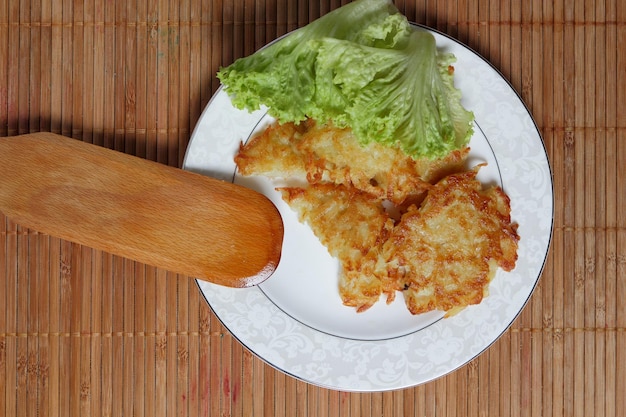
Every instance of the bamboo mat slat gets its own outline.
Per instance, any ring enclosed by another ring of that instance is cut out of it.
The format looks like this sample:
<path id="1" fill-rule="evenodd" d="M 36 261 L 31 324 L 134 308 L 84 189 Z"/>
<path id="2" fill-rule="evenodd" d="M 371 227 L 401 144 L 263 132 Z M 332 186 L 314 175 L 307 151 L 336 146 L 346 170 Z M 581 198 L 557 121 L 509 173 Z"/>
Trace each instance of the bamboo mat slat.
<path id="1" fill-rule="evenodd" d="M 511 82 L 531 111 L 543 137 L 552 166 L 555 196 L 554 236 L 543 274 L 533 297 L 508 331 L 482 355 L 449 375 L 417 387 L 382 393 L 347 393 L 311 386 L 273 369 L 241 346 L 221 325 L 191 279 L 25 229 L 0 214 L 0 416 L 295 416 L 620 416 L 626 409 L 626 188 L 626 48 L 626 5 L 623 1 L 397 0 L 396 5 L 413 21 L 436 28 L 465 43 L 488 59 Z M 106 1 L 0 0 L 0 138 L 35 131 L 50 131 L 173 166 L 181 166 L 192 129 L 219 84 L 215 76 L 217 69 L 345 3 L 339 0 L 116 0 Z"/>

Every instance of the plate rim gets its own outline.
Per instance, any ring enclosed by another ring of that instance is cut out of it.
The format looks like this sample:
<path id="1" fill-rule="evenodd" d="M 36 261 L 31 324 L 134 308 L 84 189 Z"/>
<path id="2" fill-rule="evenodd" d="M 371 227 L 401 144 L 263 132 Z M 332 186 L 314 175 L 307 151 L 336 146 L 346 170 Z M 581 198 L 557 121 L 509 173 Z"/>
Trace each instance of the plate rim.
<path id="1" fill-rule="evenodd" d="M 258 353 L 241 338 L 223 319 L 209 300 L 202 286 L 207 284 L 199 280 L 195 280 L 197 287 L 205 301 L 215 316 L 236 341 L 256 357 L 273 368 L 296 379 L 322 388 L 352 392 L 381 392 L 411 387 L 427 383 L 456 371 L 481 355 L 505 334 L 526 307 L 534 293 L 544 272 L 553 242 L 555 215 L 555 201 L 553 172 L 552 165 L 545 141 L 536 121 L 527 105 L 519 93 L 499 69 L 479 53 L 468 45 L 440 30 L 420 23 L 410 22 L 412 26 L 432 32 L 463 48 L 489 66 L 506 85 L 515 96 L 532 122 L 533 132 L 538 137 L 542 150 L 542 154 L 545 158 L 550 195 L 550 221 L 549 230 L 545 237 L 545 252 L 543 258 L 538 266 L 537 277 L 532 278 L 534 281 L 520 308 L 510 318 L 509 322 L 499 331 L 497 336 L 487 343 L 480 349 L 446 371 L 425 379 L 409 384 L 392 385 L 383 387 L 359 387 L 341 386 L 308 379 L 297 373 L 280 366 Z M 223 85 L 219 85 L 201 113 L 191 134 L 183 160 L 182 169 L 188 169 L 188 160 L 193 139 L 200 129 L 201 122 L 218 96 L 223 92 Z M 312 331 L 323 333 L 328 337 L 368 344 L 404 338 L 415 333 L 419 333 L 422 329 L 403 335 L 388 338 L 371 340 L 351 339 L 324 332 L 303 323 L 286 312 L 282 313 Z M 294 32 L 290 31 L 268 43 L 264 47 L 273 43 Z M 280 308 L 259 288 L 260 292 L 278 309 Z M 488 141 L 487 135 L 483 134 Z"/>

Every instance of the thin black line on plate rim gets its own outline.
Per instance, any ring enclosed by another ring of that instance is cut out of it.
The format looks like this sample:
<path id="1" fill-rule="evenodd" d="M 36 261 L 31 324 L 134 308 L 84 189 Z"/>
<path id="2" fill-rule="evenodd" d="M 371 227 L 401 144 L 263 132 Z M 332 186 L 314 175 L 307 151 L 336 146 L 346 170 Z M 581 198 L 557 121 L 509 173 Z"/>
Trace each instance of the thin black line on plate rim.
<path id="1" fill-rule="evenodd" d="M 531 119 L 535 128 L 535 132 L 539 137 L 545 156 L 549 173 L 551 194 L 552 195 L 551 204 L 552 210 L 550 230 L 547 243 L 545 255 L 532 288 L 522 306 L 513 316 L 509 322 L 496 337 L 481 350 L 463 362 L 445 372 L 412 385 L 406 385 L 411 386 L 422 384 L 440 378 L 453 372 L 471 361 L 480 355 L 496 342 L 506 331 L 521 313 L 532 295 L 538 283 L 546 264 L 553 238 L 554 222 L 554 183 L 552 179 L 553 175 L 545 143 L 535 121 L 526 104 L 507 78 L 489 61 L 470 47 L 459 40 L 437 29 L 431 28 L 425 25 L 411 22 L 413 26 L 422 28 L 436 33 L 450 40 L 459 46 L 465 48 L 483 61 L 504 80 L 511 90 L 517 97 Z M 200 287 L 200 282 L 196 280 L 199 289 L 208 306 L 214 313 L 216 317 L 235 339 L 261 360 L 276 369 L 299 380 L 319 386 L 337 389 L 337 387 L 325 384 L 297 375 L 282 368 L 259 355 L 238 337 L 222 319 L 208 300 Z M 387 389 L 361 390 L 365 392 L 374 391 L 384 391 L 401 388 L 399 387 L 392 387 Z M 281 38 L 288 35 L 288 33 L 271 42 L 272 43 Z M 315 330 L 314 328 L 304 325 L 309 328 Z M 235 175 L 235 171 L 233 174 L 233 182 Z M 378 341 L 370 341 L 374 343 L 378 343 Z M 221 89 L 221 85 L 217 90 Z"/>

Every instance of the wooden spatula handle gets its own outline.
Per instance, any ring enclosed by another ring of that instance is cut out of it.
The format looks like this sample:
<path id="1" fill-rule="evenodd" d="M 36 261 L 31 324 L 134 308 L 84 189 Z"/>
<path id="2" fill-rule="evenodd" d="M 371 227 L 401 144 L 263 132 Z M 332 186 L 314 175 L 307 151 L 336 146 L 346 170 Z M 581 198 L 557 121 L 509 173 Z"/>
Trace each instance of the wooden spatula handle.
<path id="1" fill-rule="evenodd" d="M 241 287 L 258 284 L 272 274 L 279 262 L 283 235 L 282 219 L 274 205 L 264 196 L 250 189 L 50 133 L 38 133 L 0 139 L 0 211 L 16 222 L 31 229 L 172 271 L 227 286 Z"/>

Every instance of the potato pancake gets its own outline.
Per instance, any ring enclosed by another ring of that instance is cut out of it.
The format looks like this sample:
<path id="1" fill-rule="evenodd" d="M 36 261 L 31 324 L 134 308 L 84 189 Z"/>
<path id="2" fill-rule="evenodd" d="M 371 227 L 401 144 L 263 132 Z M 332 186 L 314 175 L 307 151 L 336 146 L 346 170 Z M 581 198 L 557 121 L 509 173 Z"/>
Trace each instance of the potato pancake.
<path id="1" fill-rule="evenodd" d="M 482 184 L 476 179 L 477 170 L 448 176 L 434 186 L 420 207 L 412 206 L 403 216 L 380 251 L 375 272 L 386 286 L 393 286 L 386 291 L 394 290 L 403 291 L 407 306 L 413 315 L 433 310 L 454 311 L 469 305 L 480 303 L 488 290 L 488 286 L 498 266 L 509 272 L 514 268 L 517 258 L 517 245 L 519 238 L 515 225 L 511 223 L 509 199 L 499 186 L 483 190 Z"/>
<path id="2" fill-rule="evenodd" d="M 306 222 L 331 255 L 338 259 L 342 267 L 339 286 L 341 296 L 344 304 L 355 308 L 359 311 L 363 311 L 379 300 L 382 290 L 382 284 L 374 274 L 365 275 L 361 273 L 363 259 L 373 250 L 377 249 L 387 238 L 394 224 L 379 200 L 372 196 L 353 187 L 331 184 L 314 184 L 305 188 L 293 187 L 279 188 L 284 200 L 298 213 L 300 221 Z"/>
<path id="3" fill-rule="evenodd" d="M 469 148 L 453 152 L 441 160 L 416 160 L 403 153 L 399 148 L 373 143 L 361 145 L 350 129 L 340 129 L 328 124 L 318 124 L 310 119 L 298 125 L 290 123 L 281 124 L 275 123 L 243 145 L 235 159 L 236 164 L 243 175 L 264 175 L 270 177 L 293 177 L 306 180 L 310 183 L 318 183 L 327 182 L 351 186 L 397 205 L 407 205 L 418 202 L 423 198 L 431 183 L 452 172 L 457 172 L 463 169 Z"/>

